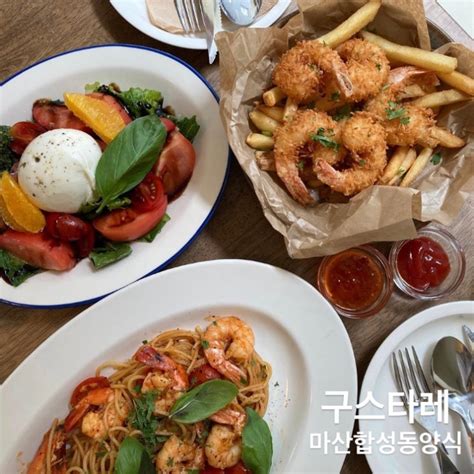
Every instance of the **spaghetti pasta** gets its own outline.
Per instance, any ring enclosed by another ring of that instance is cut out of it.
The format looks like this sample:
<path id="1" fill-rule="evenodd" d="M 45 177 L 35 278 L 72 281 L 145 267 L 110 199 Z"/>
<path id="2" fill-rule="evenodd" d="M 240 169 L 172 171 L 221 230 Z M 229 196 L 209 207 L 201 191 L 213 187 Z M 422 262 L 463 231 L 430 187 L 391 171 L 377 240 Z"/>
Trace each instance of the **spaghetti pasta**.
<path id="1" fill-rule="evenodd" d="M 196 423 L 182 423 L 169 416 L 171 406 L 190 388 L 213 378 L 229 379 L 221 367 L 212 368 L 206 355 L 209 343 L 205 338 L 212 333 L 197 326 L 195 330 L 173 329 L 160 333 L 150 341 L 145 341 L 134 356 L 126 362 L 108 361 L 97 367 L 94 377 L 85 381 L 76 388 L 71 399 L 76 402 L 67 418 L 61 421 L 55 419 L 44 439 L 47 443 L 45 450 L 41 445 L 27 473 L 103 474 L 113 472 L 120 447 L 125 438 L 134 437 L 143 442 L 157 467 L 157 472 L 180 472 L 181 460 L 186 467 L 202 469 L 207 464 L 214 466 L 212 459 L 205 459 L 203 447 L 214 424 L 225 424 L 235 431 L 236 439 L 240 439 L 241 431 L 233 417 L 237 414 L 245 420 L 245 408 L 250 407 L 263 417 L 267 407 L 272 367 L 253 349 L 253 332 L 244 322 L 233 316 L 212 319 L 210 326 L 238 328 L 246 328 L 239 334 L 227 334 L 226 340 L 216 342 L 226 349 L 241 342 L 242 334 L 251 333 L 251 350 L 244 360 L 228 358 L 227 363 L 237 366 L 246 376 L 233 382 L 237 387 L 237 396 L 229 405 L 207 419 Z M 158 455 L 171 448 L 173 443 L 183 452 L 183 447 L 197 455 L 180 459 L 180 452 L 176 452 L 171 468 L 159 467 Z M 58 435 L 63 442 L 64 448 L 58 456 L 57 443 Z M 81 409 L 79 420 L 71 427 L 71 419 L 75 421 Z M 98 401 L 99 395 L 106 398 L 105 404 Z"/>

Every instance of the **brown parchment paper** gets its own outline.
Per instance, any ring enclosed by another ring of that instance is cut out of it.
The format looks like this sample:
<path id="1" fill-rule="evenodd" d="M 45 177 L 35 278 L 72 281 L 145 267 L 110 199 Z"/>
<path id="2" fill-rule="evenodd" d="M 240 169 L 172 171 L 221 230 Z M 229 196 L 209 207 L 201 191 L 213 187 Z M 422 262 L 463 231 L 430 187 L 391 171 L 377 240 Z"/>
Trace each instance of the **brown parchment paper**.
<path id="1" fill-rule="evenodd" d="M 275 176 L 258 168 L 253 150 L 244 143 L 249 131 L 248 114 L 254 101 L 261 98 L 262 91 L 270 88 L 272 71 L 281 55 L 299 38 L 315 38 L 334 28 L 366 2 L 365 0 L 298 0 L 300 12 L 282 28 L 248 29 L 220 33 L 217 38 L 220 55 L 221 92 L 220 112 L 229 141 L 235 155 L 251 182 L 262 207 L 265 216 L 274 228 L 284 236 L 289 255 L 294 258 L 305 258 L 332 254 L 355 245 L 377 241 L 391 241 L 412 238 L 416 235 L 414 220 L 427 221 L 435 220 L 448 225 L 460 210 L 469 193 L 474 191 L 474 180 L 472 164 L 474 157 L 474 101 L 453 105 L 443 110 L 438 123 L 449 128 L 468 142 L 464 148 L 450 151 L 442 149 L 443 162 L 441 166 L 428 165 L 423 174 L 413 183 L 414 189 L 384 186 L 373 186 L 356 195 L 347 203 L 321 203 L 307 209 L 292 199 Z M 385 0 L 376 18 L 368 28 L 397 43 L 431 49 L 422 0 Z M 458 44 L 443 45 L 442 51 L 459 59 L 458 70 L 474 78 L 474 52 Z"/>

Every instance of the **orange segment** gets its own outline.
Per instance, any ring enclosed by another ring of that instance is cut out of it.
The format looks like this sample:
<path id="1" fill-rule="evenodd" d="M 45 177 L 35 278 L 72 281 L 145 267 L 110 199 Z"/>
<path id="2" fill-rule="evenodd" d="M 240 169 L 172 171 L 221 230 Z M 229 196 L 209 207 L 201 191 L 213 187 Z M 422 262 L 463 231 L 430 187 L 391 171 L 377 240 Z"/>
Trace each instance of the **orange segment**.
<path id="1" fill-rule="evenodd" d="M 19 231 L 35 233 L 40 232 L 46 224 L 44 216 L 40 209 L 30 202 L 27 196 L 22 190 L 13 177 L 7 172 L 3 172 L 0 178 L 0 216 L 7 225 L 13 229 Z"/>
<path id="2" fill-rule="evenodd" d="M 115 108 L 105 101 L 79 93 L 64 93 L 65 105 L 72 111 L 74 115 L 81 119 L 87 125 L 103 140 L 109 144 L 115 137 L 126 125 L 120 114 Z"/>

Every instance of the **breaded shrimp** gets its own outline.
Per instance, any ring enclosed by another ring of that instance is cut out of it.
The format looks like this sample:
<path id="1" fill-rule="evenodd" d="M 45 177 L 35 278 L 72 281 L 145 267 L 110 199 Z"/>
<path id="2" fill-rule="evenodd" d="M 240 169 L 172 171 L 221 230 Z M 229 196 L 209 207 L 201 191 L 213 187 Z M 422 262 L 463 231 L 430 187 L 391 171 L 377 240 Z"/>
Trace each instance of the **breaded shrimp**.
<path id="1" fill-rule="evenodd" d="M 339 172 L 325 161 L 320 159 L 316 162 L 317 176 L 321 181 L 329 186 L 335 191 L 342 193 L 346 196 L 350 196 L 375 183 L 381 175 L 386 165 L 386 149 L 385 132 L 381 124 L 372 116 L 365 112 L 357 112 L 346 122 L 342 132 L 342 144 L 351 153 L 351 166 Z"/>
<path id="2" fill-rule="evenodd" d="M 273 73 L 273 81 L 287 96 L 292 98 L 298 103 L 307 103 L 317 99 L 323 82 L 330 78 L 335 81 L 344 97 L 349 97 L 352 93 L 352 85 L 348 75 L 347 68 L 337 52 L 317 41 L 300 41 L 282 56 Z"/>
<path id="3" fill-rule="evenodd" d="M 353 38 L 345 42 L 338 47 L 337 51 L 346 65 L 350 80 L 352 84 L 352 93 L 350 97 L 345 98 L 337 84 L 334 80 L 329 81 L 324 91 L 324 98 L 317 102 L 317 108 L 320 110 L 331 110 L 340 106 L 346 103 L 352 103 L 366 100 L 378 94 L 383 86 L 387 81 L 390 69 L 389 61 L 381 48 L 365 40 Z"/>
<path id="4" fill-rule="evenodd" d="M 365 104 L 365 110 L 377 116 L 382 120 L 387 133 L 387 145 L 412 146 L 416 144 L 426 147 L 433 148 L 439 145 L 456 148 L 464 145 L 464 141 L 441 127 L 436 127 L 433 110 L 406 103 L 399 102 L 407 87 L 415 82 L 417 78 L 432 74 L 431 72 L 409 66 L 394 69 L 390 72 L 388 85 L 375 97 Z"/>
<path id="5" fill-rule="evenodd" d="M 339 146 L 340 138 L 340 128 L 337 123 L 325 113 L 308 109 L 297 112 L 293 119 L 277 128 L 274 135 L 275 143 L 274 153 L 276 172 L 285 185 L 291 196 L 297 201 L 304 205 L 313 204 L 315 201 L 301 178 L 299 165 L 301 157 L 300 153 L 304 150 L 308 153 L 308 146 L 312 155 L 332 164 L 338 163 L 343 155 Z M 326 144 L 334 143 L 333 147 L 325 146 L 318 142 L 313 140 L 312 136 L 317 135 L 319 130 L 323 136 L 330 135 L 330 139 Z"/>

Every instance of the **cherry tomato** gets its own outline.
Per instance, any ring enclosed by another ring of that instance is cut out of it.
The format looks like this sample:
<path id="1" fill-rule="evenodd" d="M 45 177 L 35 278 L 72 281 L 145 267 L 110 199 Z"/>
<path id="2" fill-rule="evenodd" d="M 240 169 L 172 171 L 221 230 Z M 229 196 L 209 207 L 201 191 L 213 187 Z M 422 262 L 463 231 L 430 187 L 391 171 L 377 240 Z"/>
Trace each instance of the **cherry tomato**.
<path id="1" fill-rule="evenodd" d="M 73 408 L 92 390 L 98 388 L 105 387 L 109 387 L 110 383 L 107 377 L 99 376 L 95 377 L 91 377 L 84 380 L 76 386 L 71 396 L 70 403 Z"/>
<path id="2" fill-rule="evenodd" d="M 181 133 L 175 130 L 169 136 L 166 144 L 154 168 L 154 172 L 162 179 L 166 195 L 170 197 L 177 194 L 183 190 L 191 178 L 195 166 L 196 154 L 194 148 L 190 141 L 185 138 Z"/>
<path id="3" fill-rule="evenodd" d="M 161 179 L 153 173 L 149 172 L 144 179 L 131 193 L 132 207 L 139 212 L 146 212 L 156 208 L 162 205 L 162 201 L 166 198 L 163 185 Z"/>
<path id="4" fill-rule="evenodd" d="M 251 472 L 253 472 L 246 468 L 242 461 L 239 461 L 237 464 L 232 467 L 228 468 L 225 469 L 225 474 L 251 474 Z"/>
<path id="5" fill-rule="evenodd" d="M 161 200 L 160 206 L 147 212 L 141 213 L 132 208 L 122 209 L 118 209 L 104 215 L 95 219 L 92 223 L 95 229 L 108 239 L 112 241 L 132 241 L 137 239 L 148 233 L 161 219 L 165 213 L 167 205 L 167 197 Z"/>
<path id="6" fill-rule="evenodd" d="M 47 129 L 40 125 L 32 122 L 22 121 L 23 122 L 18 122 L 13 125 L 10 130 L 10 134 L 12 138 L 12 140 L 9 146 L 14 153 L 21 155 L 29 143 L 38 136 L 43 133 L 47 131 Z"/>
<path id="7" fill-rule="evenodd" d="M 215 468 L 208 465 L 206 465 L 206 466 L 202 471 L 201 469 L 200 474 L 225 474 L 225 471 L 222 469 Z"/>
<path id="8" fill-rule="evenodd" d="M 189 376 L 191 386 L 193 387 L 201 384 L 207 381 L 215 379 L 221 379 L 222 377 L 220 373 L 216 370 L 209 364 L 205 364 L 197 368 L 192 371 Z"/>
<path id="9" fill-rule="evenodd" d="M 95 231 L 91 224 L 83 220 L 76 216 L 69 214 L 52 212 L 46 215 L 46 230 L 51 236 L 59 239 L 64 242 L 75 242 L 79 257 L 83 258 L 89 255 L 93 248 L 95 243 Z"/>
<path id="10" fill-rule="evenodd" d="M 168 134 L 175 130 L 176 126 L 174 122 L 173 122 L 169 119 L 162 117 L 160 119 L 163 124 L 165 127 Z"/>

